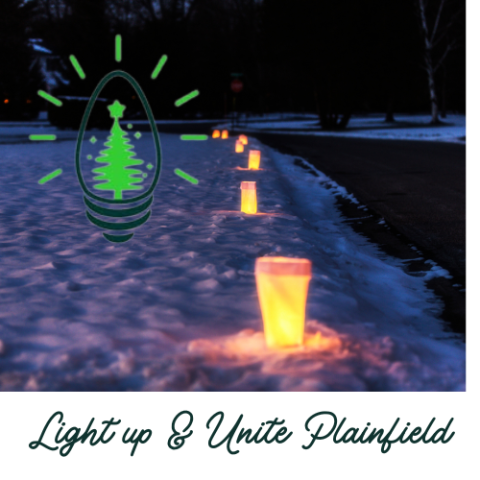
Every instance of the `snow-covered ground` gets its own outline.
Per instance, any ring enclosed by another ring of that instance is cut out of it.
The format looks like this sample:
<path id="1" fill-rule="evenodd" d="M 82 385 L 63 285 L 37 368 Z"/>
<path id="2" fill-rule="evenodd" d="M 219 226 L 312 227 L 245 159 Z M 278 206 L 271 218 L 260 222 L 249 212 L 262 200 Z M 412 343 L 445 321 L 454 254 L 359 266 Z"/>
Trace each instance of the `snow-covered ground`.
<path id="1" fill-rule="evenodd" d="M 58 140 L 77 140 L 78 132 L 71 130 L 59 130 L 52 126 L 46 121 L 33 121 L 29 122 L 0 122 L 0 145 L 3 144 L 24 143 L 28 140 L 28 136 L 31 134 L 41 135 L 50 134 L 56 135 Z M 2 154 L 4 149 L 2 148 Z"/>
<path id="2" fill-rule="evenodd" d="M 247 153 L 234 154 L 234 139 L 184 143 L 175 135 L 161 135 L 164 163 L 160 182 L 156 190 L 152 217 L 127 244 L 112 245 L 87 220 L 73 161 L 75 142 L 1 144 L 0 213 L 0 390 L 465 390 L 465 343 L 454 335 L 445 333 L 438 317 L 443 305 L 425 285 L 426 278 L 446 273 L 437 267 L 418 277 L 405 272 L 400 261 L 387 256 L 349 227 L 335 208 L 335 195 L 347 193 L 323 174 L 315 178 L 293 164 L 293 158 L 275 152 L 253 140 L 251 147 L 261 149 L 263 170 L 255 172 L 235 169 L 246 166 Z M 262 322 L 255 285 L 254 260 L 264 255 L 303 257 L 313 261 L 313 275 L 308 296 L 306 346 L 274 353 L 264 347 Z M 241 180 L 257 181 L 259 212 L 280 214 L 250 216 L 239 213 Z M 65 173 L 41 187 L 36 181 L 59 167 Z M 177 167 L 200 180 L 195 186 L 173 174 Z M 134 143 L 138 152 L 150 145 L 147 134 Z"/>
<path id="3" fill-rule="evenodd" d="M 353 116 L 345 130 L 336 132 L 320 130 L 317 117 L 310 115 L 295 119 L 293 114 L 277 115 L 262 119 L 257 117 L 248 119 L 242 117 L 240 124 L 241 129 L 247 132 L 263 132 L 289 134 L 300 134 L 320 136 L 331 136 L 365 138 L 438 141 L 459 142 L 464 143 L 466 135 L 466 116 L 449 114 L 442 125 L 434 126 L 429 124 L 431 116 L 425 115 L 395 115 L 395 123 L 386 123 L 383 115 Z M 227 127 L 229 123 L 221 123 L 220 128 Z"/>
<path id="4" fill-rule="evenodd" d="M 0 122 L 0 144 L 5 143 L 24 143 L 30 134 L 55 134 L 58 140 L 72 140 L 77 138 L 79 132 L 72 130 L 59 130 L 55 127 L 51 126 L 47 119 L 43 120 L 37 120 L 25 122 L 11 121 L 6 121 Z M 185 123 L 190 124 L 210 124 L 216 121 L 211 119 L 192 119 L 188 120 L 157 120 L 156 125 L 180 125 Z M 121 121 L 122 125 L 131 124 L 135 126 L 149 126 L 148 120 L 129 120 Z"/>

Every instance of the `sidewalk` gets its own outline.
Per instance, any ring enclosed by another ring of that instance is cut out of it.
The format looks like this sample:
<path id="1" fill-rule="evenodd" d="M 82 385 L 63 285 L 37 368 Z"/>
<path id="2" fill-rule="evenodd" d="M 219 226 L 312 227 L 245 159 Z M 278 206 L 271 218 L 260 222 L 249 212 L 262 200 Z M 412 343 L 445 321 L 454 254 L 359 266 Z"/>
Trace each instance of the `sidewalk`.
<path id="1" fill-rule="evenodd" d="M 8 390 L 463 390 L 465 377 L 465 346 L 461 339 L 445 332 L 438 317 L 442 304 L 424 284 L 430 277 L 445 274 L 437 267 L 422 277 L 406 274 L 400 262 L 381 253 L 344 223 L 335 207 L 335 195 L 347 193 L 325 176 L 307 176 L 288 156 L 279 154 L 252 139 L 250 147 L 262 149 L 262 172 L 238 171 L 235 167 L 246 167 L 246 154 L 234 154 L 234 139 L 182 143 L 176 135 L 161 135 L 164 165 L 155 198 L 152 217 L 127 244 L 113 245 L 104 240 L 100 231 L 88 223 L 73 165 L 74 142 L 17 145 L 6 148 L 1 160 L 5 174 L 0 180 L 0 301 L 2 308 L 0 315 L 0 389 Z M 266 254 L 309 258 L 314 265 L 307 308 L 307 347 L 291 351 L 270 353 L 263 345 L 263 330 L 253 272 L 255 259 Z M 240 213 L 240 181 L 257 181 L 259 212 L 284 214 L 281 216 L 247 216 Z M 39 177 L 57 168 L 64 168 L 64 174 L 43 188 L 36 183 Z M 200 180 L 198 186 L 186 182 L 172 172 L 177 167 Z M 145 134 L 135 147 L 140 154 L 149 141 Z"/>

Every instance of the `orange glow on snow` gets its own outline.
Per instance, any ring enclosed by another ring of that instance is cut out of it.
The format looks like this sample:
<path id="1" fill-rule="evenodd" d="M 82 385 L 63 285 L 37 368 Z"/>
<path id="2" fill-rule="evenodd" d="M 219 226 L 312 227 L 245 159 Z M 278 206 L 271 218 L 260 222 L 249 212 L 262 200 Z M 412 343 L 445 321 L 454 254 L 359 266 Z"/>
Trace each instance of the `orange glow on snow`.
<path id="1" fill-rule="evenodd" d="M 272 356 L 298 356 L 306 358 L 314 358 L 318 355 L 321 359 L 325 354 L 330 357 L 341 358 L 345 356 L 341 339 L 336 335 L 331 335 L 327 336 L 318 331 L 314 333 L 304 333 L 304 345 L 295 347 L 273 350 L 266 347 L 265 337 L 263 332 L 257 332 L 251 329 L 245 329 L 234 335 L 209 339 L 197 339 L 188 343 L 188 352 L 204 355 L 211 362 L 220 362 L 226 360 L 236 360 L 242 362 L 249 359 L 262 360 L 266 360 Z M 272 370 L 276 365 L 266 366 L 265 370 Z"/>

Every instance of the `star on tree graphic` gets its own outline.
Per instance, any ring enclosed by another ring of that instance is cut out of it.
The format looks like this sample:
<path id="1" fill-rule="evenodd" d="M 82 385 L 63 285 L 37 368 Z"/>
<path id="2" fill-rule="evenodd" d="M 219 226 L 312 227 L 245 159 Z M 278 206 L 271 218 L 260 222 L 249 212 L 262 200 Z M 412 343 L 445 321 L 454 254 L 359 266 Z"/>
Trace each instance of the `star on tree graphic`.
<path id="1" fill-rule="evenodd" d="M 123 117 L 123 113 L 126 107 L 116 100 L 113 104 L 109 105 L 110 116 L 114 119 L 113 125 L 107 140 L 104 145 L 107 149 L 100 151 L 100 156 L 95 159 L 95 162 L 106 165 L 94 169 L 93 173 L 98 174 L 93 178 L 98 183 L 93 187 L 98 190 L 113 191 L 115 200 L 123 200 L 123 192 L 144 189 L 140 185 L 144 180 L 142 171 L 130 167 L 142 165 L 145 161 L 135 158 L 136 154 L 131 143 L 130 144 L 128 133 L 122 129 L 119 123 L 119 119 Z"/>

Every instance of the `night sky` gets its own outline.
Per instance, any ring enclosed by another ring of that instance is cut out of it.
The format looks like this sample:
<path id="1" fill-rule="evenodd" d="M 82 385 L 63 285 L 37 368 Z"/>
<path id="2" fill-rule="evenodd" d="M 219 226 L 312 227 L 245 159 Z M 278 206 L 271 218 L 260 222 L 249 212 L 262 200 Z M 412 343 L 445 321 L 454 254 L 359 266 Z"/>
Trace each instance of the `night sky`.
<path id="1" fill-rule="evenodd" d="M 428 112 L 430 108 L 427 74 L 422 67 L 424 50 L 416 0 L 202 0 L 165 2 L 164 12 L 143 10 L 139 4 L 157 5 L 157 1 L 132 0 L 129 12 L 120 7 L 126 3 L 115 0 L 54 0 L 49 11 L 44 0 L 31 0 L 19 9 L 20 0 L 2 0 L 0 7 L 0 42 L 12 46 L 0 52 L 1 77 L 0 94 L 16 103 L 37 102 L 34 92 L 41 86 L 41 78 L 31 64 L 33 60 L 31 48 L 27 46 L 28 38 L 38 38 L 56 57 L 52 61 L 70 83 L 59 87 L 55 94 L 89 96 L 102 76 L 118 67 L 113 56 L 114 35 L 119 33 L 123 36 L 124 54 L 122 68 L 134 74 L 145 90 L 157 117 L 194 116 L 199 112 L 208 117 L 223 116 L 232 106 L 231 73 L 239 73 L 246 87 L 236 100 L 240 110 L 264 113 L 275 111 L 326 112 L 332 114 L 386 112 Z M 441 18 L 441 28 L 453 21 L 451 27 L 433 51 L 434 60 L 440 58 L 447 42 L 455 40 L 457 44 L 435 75 L 440 107 L 452 112 L 465 112 L 465 0 L 450 0 Z M 172 106 L 170 100 L 196 88 L 203 92 L 200 98 L 180 111 Z M 157 84 L 150 81 L 151 71 L 163 53 L 169 56 L 168 65 Z M 76 54 L 87 74 L 87 81 L 80 81 L 69 64 L 68 55 Z M 427 14 L 432 26 L 440 0 L 429 0 Z M 0 116 L 8 115 L 3 104 Z"/>

